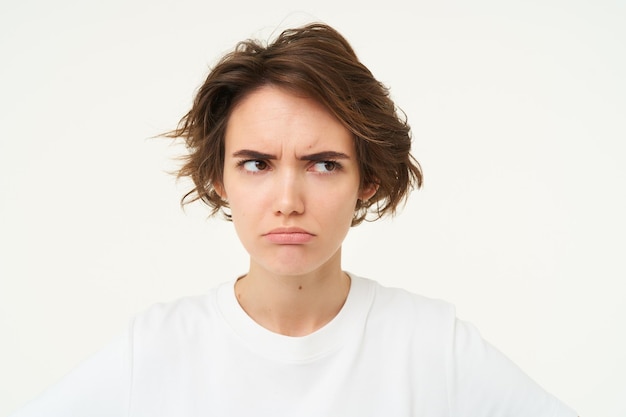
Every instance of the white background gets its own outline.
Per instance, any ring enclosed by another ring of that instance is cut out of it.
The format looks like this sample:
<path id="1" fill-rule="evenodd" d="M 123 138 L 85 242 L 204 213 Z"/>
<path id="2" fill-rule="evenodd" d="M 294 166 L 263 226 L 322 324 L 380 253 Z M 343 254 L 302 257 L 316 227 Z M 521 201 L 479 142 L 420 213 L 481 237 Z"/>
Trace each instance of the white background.
<path id="1" fill-rule="evenodd" d="M 188 186 L 165 173 L 178 165 L 173 159 L 183 151 L 166 140 L 149 138 L 172 128 L 187 110 L 210 65 L 245 37 L 269 38 L 277 30 L 319 19 L 342 31 L 374 75 L 391 88 L 392 97 L 407 114 L 414 133 L 414 151 L 425 171 L 425 184 L 397 218 L 354 228 L 344 245 L 344 269 L 457 305 L 459 316 L 476 324 L 484 336 L 551 392 L 585 416 L 626 416 L 626 167 L 626 7 L 622 1 L 596 0 L 379 2 L 372 8 L 362 2 L 273 0 L 265 1 L 85 1 L 1 0 L 0 17 L 0 416 L 6 416 L 124 330 L 129 317 L 153 303 L 202 292 L 245 271 L 248 262 L 229 223 L 206 217 L 207 211 L 198 204 L 182 212 L 177 202 Z"/>

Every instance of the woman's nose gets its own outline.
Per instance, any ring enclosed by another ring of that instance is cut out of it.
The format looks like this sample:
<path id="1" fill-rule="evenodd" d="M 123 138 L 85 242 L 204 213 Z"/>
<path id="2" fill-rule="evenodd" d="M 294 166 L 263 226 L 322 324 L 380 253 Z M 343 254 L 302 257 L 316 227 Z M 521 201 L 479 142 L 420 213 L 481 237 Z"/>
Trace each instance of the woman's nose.
<path id="1" fill-rule="evenodd" d="M 276 214 L 281 214 L 287 216 L 293 214 L 302 214 L 304 211 L 304 201 L 303 196 L 304 192 L 303 187 L 303 179 L 296 173 L 289 171 L 285 171 L 281 175 L 277 175 L 275 184 L 276 190 L 274 197 L 274 210 Z"/>

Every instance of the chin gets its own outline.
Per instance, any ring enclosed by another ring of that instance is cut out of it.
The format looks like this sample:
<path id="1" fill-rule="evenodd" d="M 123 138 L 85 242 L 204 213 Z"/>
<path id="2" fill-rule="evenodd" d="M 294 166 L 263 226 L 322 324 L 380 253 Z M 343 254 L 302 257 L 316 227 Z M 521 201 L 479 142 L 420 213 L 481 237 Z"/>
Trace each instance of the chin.
<path id="1" fill-rule="evenodd" d="M 311 260 L 299 259 L 295 256 L 292 256 L 285 259 L 275 259 L 270 262 L 258 262 L 257 265 L 274 275 L 279 276 L 301 276 L 313 273 L 322 269 L 329 265 L 330 259 L 318 260 L 317 261 Z"/>
<path id="2" fill-rule="evenodd" d="M 321 251 L 317 248 L 307 245 L 288 245 L 279 247 L 265 248 L 261 251 L 250 253 L 251 257 L 251 268 L 253 264 L 260 269 L 277 276 L 301 276 L 317 272 L 324 269 L 333 268 L 335 264 L 340 265 L 340 250 L 330 251 L 325 250 Z"/>
<path id="3" fill-rule="evenodd" d="M 294 277 L 306 275 L 316 271 L 322 266 L 320 265 L 304 265 L 284 264 L 274 265 L 269 265 L 264 268 L 265 269 L 272 274 L 276 276 L 292 276 Z"/>

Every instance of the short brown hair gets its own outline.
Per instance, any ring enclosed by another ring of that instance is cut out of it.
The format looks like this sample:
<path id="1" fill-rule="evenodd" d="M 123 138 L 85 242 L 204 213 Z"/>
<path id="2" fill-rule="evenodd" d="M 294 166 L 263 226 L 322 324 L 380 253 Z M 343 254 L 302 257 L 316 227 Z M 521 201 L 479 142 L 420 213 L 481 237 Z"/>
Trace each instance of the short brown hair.
<path id="1" fill-rule="evenodd" d="M 221 184 L 224 164 L 225 132 L 230 113 L 235 105 L 247 94 L 265 85 L 274 85 L 319 101 L 353 134 L 360 175 L 361 188 L 375 183 L 378 188 L 373 197 L 357 203 L 353 225 L 359 224 L 371 213 L 373 221 L 388 213 L 393 214 L 412 188 L 422 186 L 422 173 L 419 165 L 410 153 L 411 139 L 410 130 L 403 112 L 400 118 L 386 87 L 376 80 L 371 73 L 358 59 L 349 43 L 333 28 L 325 24 L 313 23 L 300 28 L 284 30 L 269 46 L 253 39 L 240 42 L 232 52 L 224 56 L 211 71 L 195 97 L 191 110 L 180 120 L 177 129 L 167 134 L 168 138 L 184 138 L 189 153 L 178 173 L 178 177 L 191 177 L 195 187 L 181 199 L 182 204 L 200 200 L 212 208 L 211 215 L 229 206 L 216 192 L 215 185 Z"/>

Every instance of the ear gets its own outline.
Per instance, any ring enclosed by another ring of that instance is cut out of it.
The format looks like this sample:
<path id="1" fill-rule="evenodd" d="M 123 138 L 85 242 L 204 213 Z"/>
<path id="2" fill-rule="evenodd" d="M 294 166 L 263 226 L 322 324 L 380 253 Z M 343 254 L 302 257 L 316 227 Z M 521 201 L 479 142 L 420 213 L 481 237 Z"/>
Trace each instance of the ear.
<path id="1" fill-rule="evenodd" d="M 225 201 L 227 200 L 227 196 L 226 192 L 222 183 L 215 182 L 213 185 L 213 187 L 215 191 L 221 199 Z"/>
<path id="2" fill-rule="evenodd" d="M 377 191 L 379 187 L 379 185 L 375 183 L 369 183 L 371 184 L 366 184 L 359 192 L 358 198 L 363 201 L 366 201 L 373 197 Z"/>

